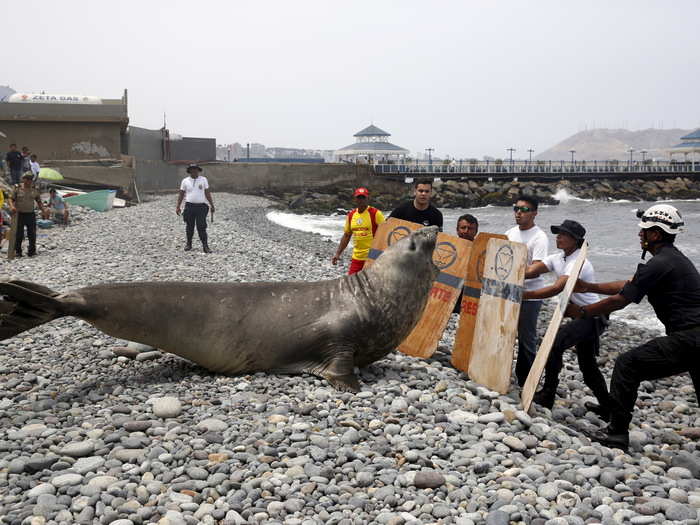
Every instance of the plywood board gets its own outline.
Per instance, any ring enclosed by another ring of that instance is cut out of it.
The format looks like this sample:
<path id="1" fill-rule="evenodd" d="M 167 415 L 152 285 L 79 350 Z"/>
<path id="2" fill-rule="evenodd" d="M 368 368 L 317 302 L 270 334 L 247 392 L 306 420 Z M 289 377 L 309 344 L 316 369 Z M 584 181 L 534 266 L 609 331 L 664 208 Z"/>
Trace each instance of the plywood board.
<path id="1" fill-rule="evenodd" d="M 455 236 L 439 233 L 437 239 L 433 260 L 440 272 L 432 288 L 422 316 L 414 329 L 398 348 L 402 353 L 416 357 L 427 358 L 434 353 L 451 314 L 452 310 L 462 288 L 471 250 L 471 242 Z M 389 246 L 423 225 L 391 218 L 378 227 L 366 266 L 370 265 Z"/>
<path id="2" fill-rule="evenodd" d="M 482 284 L 484 263 L 488 242 L 490 238 L 507 239 L 506 235 L 483 232 L 478 234 L 473 243 L 465 279 L 461 301 L 459 322 L 455 337 L 455 343 L 453 348 L 451 362 L 455 368 L 467 373 L 470 359 L 480 295 Z"/>
<path id="3" fill-rule="evenodd" d="M 525 244 L 499 239 L 490 239 L 484 260 L 484 275 L 470 362 L 468 372 L 470 379 L 504 395 L 509 389 L 514 347 L 523 288 L 524 276 L 527 258 L 527 248 Z"/>
<path id="4" fill-rule="evenodd" d="M 582 267 L 586 259 L 588 248 L 587 242 L 584 241 L 576 260 L 573 266 L 564 288 L 558 297 L 558 306 L 555 310 L 539 348 L 532 366 L 522 390 L 521 400 L 524 410 L 528 411 L 550 354 L 552 347 L 575 285 Z"/>
<path id="5" fill-rule="evenodd" d="M 413 330 L 398 348 L 404 354 L 422 358 L 429 358 L 435 352 L 462 288 L 471 250 L 471 242 L 458 237 L 440 233 L 437 238 L 436 247 L 432 259 L 440 271 L 436 280 L 433 284 L 423 315 Z"/>
<path id="6" fill-rule="evenodd" d="M 16 211 L 12 216 L 12 220 L 9 238 L 8 241 L 8 260 L 13 260 L 16 254 L 15 247 L 16 240 L 18 227 L 18 214 Z"/>

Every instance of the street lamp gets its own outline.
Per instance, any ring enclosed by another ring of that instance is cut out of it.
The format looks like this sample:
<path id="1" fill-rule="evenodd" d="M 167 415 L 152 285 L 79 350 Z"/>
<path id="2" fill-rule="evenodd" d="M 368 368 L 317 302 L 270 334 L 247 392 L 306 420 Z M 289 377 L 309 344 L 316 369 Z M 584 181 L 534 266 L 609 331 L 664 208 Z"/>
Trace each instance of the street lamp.
<path id="1" fill-rule="evenodd" d="M 532 154 L 534 151 L 534 149 L 529 149 L 527 150 L 529 154 L 529 161 L 531 164 L 532 158 Z"/>
<path id="2" fill-rule="evenodd" d="M 568 151 L 571 153 L 572 173 L 575 169 L 574 154 L 575 154 L 576 150 L 572 149 Z"/>
<path id="3" fill-rule="evenodd" d="M 430 166 L 432 166 L 432 158 L 431 154 L 433 150 L 434 152 L 434 148 L 426 148 L 425 150 L 428 154 L 429 167 Z"/>
<path id="4" fill-rule="evenodd" d="M 630 157 L 629 164 L 629 169 L 631 172 L 633 160 L 633 154 L 634 150 L 633 148 L 629 148 Z"/>
<path id="5" fill-rule="evenodd" d="M 646 150 L 641 150 L 642 159 L 643 163 L 645 162 L 645 158 L 648 151 Z"/>
<path id="6" fill-rule="evenodd" d="M 509 151 L 510 155 L 510 170 L 512 173 L 513 169 L 513 160 L 512 156 L 514 151 L 516 151 L 516 149 L 511 147 L 512 148 L 507 148 L 506 152 L 507 151 Z"/>

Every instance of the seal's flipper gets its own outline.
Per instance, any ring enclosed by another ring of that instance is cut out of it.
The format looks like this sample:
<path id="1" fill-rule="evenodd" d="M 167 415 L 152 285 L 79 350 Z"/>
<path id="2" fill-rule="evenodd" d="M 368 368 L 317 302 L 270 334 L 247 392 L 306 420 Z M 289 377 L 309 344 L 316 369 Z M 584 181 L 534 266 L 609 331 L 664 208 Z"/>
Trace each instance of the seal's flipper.
<path id="1" fill-rule="evenodd" d="M 360 391 L 360 384 L 358 379 L 354 373 L 354 350 L 351 349 L 338 351 L 337 345 L 333 352 L 338 352 L 322 370 L 315 372 L 315 374 L 320 376 L 327 380 L 334 388 L 343 391 L 356 393 Z"/>
<path id="2" fill-rule="evenodd" d="M 45 323 L 64 315 L 61 302 L 55 298 L 58 294 L 45 287 L 21 281 L 0 282 L 0 340 L 4 340 L 34 327 Z"/>

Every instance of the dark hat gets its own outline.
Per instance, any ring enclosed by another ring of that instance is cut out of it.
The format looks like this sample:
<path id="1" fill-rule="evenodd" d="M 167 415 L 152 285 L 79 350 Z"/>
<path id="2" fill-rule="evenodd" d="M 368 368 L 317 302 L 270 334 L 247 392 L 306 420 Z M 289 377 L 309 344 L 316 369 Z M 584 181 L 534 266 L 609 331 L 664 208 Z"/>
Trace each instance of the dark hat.
<path id="1" fill-rule="evenodd" d="M 577 240 L 583 240 L 585 236 L 586 232 L 585 228 L 581 224 L 576 221 L 567 219 L 563 221 L 561 225 L 552 225 L 550 229 L 553 234 L 564 233 L 568 234 Z"/>
<path id="2" fill-rule="evenodd" d="M 194 163 L 193 164 L 189 164 L 186 170 L 188 173 L 192 170 L 195 169 L 199 171 L 200 173 L 202 170 L 202 169 L 198 164 Z"/>

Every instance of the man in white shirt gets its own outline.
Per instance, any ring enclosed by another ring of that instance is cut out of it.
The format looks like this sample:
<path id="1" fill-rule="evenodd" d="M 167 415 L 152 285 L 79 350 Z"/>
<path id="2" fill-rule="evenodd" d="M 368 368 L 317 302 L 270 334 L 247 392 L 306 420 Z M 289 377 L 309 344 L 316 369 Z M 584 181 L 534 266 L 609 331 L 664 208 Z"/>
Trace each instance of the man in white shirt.
<path id="1" fill-rule="evenodd" d="M 185 251 L 191 251 L 195 225 L 205 253 L 211 253 L 206 232 L 207 224 L 206 220 L 209 210 L 208 202 L 211 207 L 212 215 L 215 210 L 207 179 L 201 175 L 202 168 L 196 164 L 190 164 L 186 170 L 189 176 L 184 178 L 181 184 L 176 207 L 176 214 L 181 215 L 181 202 L 185 199 L 185 207 L 182 215 L 186 225 L 186 242 Z"/>
<path id="2" fill-rule="evenodd" d="M 37 155 L 33 153 L 30 157 L 30 167 L 33 177 L 33 182 L 36 183 L 38 179 L 40 171 L 40 166 L 37 159 Z"/>
<path id="3" fill-rule="evenodd" d="M 562 368 L 564 351 L 575 345 L 579 367 L 582 373 L 584 382 L 598 399 L 599 405 L 594 411 L 605 420 L 609 420 L 609 395 L 605 380 L 595 360 L 599 350 L 599 337 L 607 326 L 607 316 L 601 315 L 572 320 L 560 327 L 552 347 L 545 369 L 545 380 L 542 389 L 536 393 L 533 400 L 541 406 L 552 409 L 559 380 L 559 374 Z M 523 299 L 542 299 L 555 296 L 563 290 L 584 241 L 586 230 L 580 223 L 572 220 L 564 220 L 560 226 L 551 225 L 551 232 L 556 235 L 556 245 L 562 252 L 547 256 L 544 260 L 531 265 L 526 270 L 526 278 L 536 277 L 548 272 L 554 272 L 558 278 L 553 284 L 536 290 L 526 291 L 523 295 Z M 573 293 L 569 301 L 580 308 L 595 303 L 600 299 L 596 293 Z M 587 282 L 595 282 L 595 276 L 592 264 L 587 258 L 582 267 L 579 278 Z M 590 409 L 596 405 L 585 404 Z"/>
<path id="4" fill-rule="evenodd" d="M 505 232 L 509 240 L 526 244 L 528 252 L 527 262 L 528 266 L 541 261 L 547 256 L 548 246 L 548 240 L 544 231 L 534 224 L 539 202 L 533 195 L 520 195 L 513 208 L 515 217 L 516 226 Z M 516 377 L 520 387 L 524 385 L 537 352 L 537 321 L 542 302 L 541 300 L 530 299 L 522 301 L 518 324 L 518 353 L 516 365 Z M 524 291 L 539 289 L 544 285 L 544 280 L 541 276 L 524 280 Z"/>

